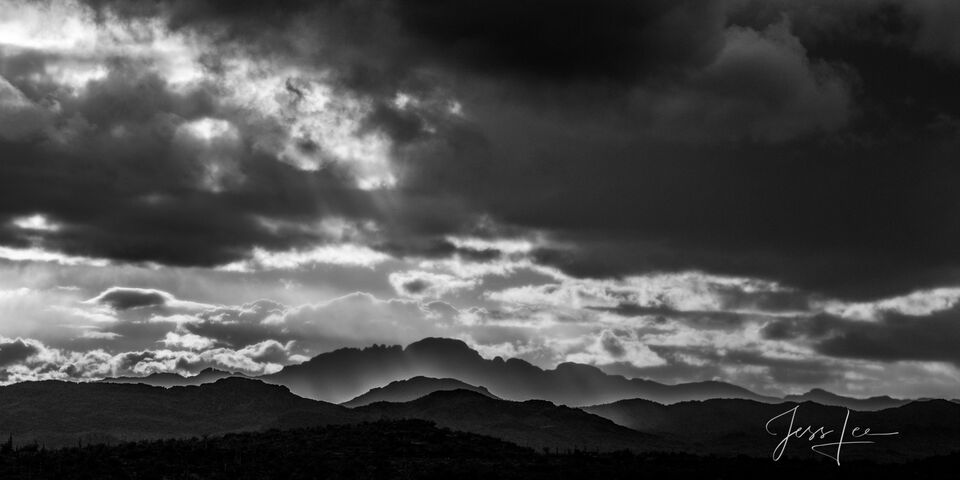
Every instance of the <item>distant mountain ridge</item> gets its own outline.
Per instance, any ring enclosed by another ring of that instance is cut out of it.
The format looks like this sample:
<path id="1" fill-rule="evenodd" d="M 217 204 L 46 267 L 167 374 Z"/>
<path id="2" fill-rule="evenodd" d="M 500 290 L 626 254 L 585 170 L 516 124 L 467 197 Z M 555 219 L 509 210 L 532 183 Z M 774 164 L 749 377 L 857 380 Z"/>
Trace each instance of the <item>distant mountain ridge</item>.
<path id="1" fill-rule="evenodd" d="M 824 405 L 842 406 L 852 410 L 863 411 L 874 411 L 897 407 L 908 404 L 911 400 L 898 399 L 887 396 L 878 396 L 862 399 L 847 397 L 835 394 L 820 388 L 813 389 L 801 395 L 787 395 L 784 400 L 796 402 L 802 402 L 809 401 Z"/>
<path id="2" fill-rule="evenodd" d="M 372 389 L 366 393 L 340 405 L 352 408 L 379 402 L 388 402 L 399 403 L 411 401 L 439 391 L 464 390 L 472 391 L 494 399 L 499 399 L 483 387 L 470 385 L 455 379 L 445 378 L 441 379 L 419 376 L 404 380 L 394 381 L 387 385 Z"/>
<path id="3" fill-rule="evenodd" d="M 207 368 L 191 376 L 186 376 L 175 373 L 155 373 L 140 377 L 133 377 L 129 376 L 104 378 L 101 382 L 106 383 L 130 383 L 164 387 L 183 386 L 195 386 L 209 383 L 213 383 L 224 378 L 234 377 L 249 378 L 255 378 L 239 373 L 235 373 L 211 368 Z"/>
<path id="4" fill-rule="evenodd" d="M 701 400 L 713 398 L 743 398 L 772 403 L 781 399 L 759 395 L 739 386 L 715 381 L 668 385 L 649 380 L 633 379 L 608 374 L 594 366 L 564 362 L 553 369 L 542 369 L 522 360 L 497 358 L 487 360 L 460 340 L 441 338 L 427 338 L 406 346 L 375 346 L 363 349 L 347 348 L 321 354 L 301 364 L 287 366 L 279 372 L 259 378 L 267 382 L 285 385 L 298 395 L 338 403 L 347 401 L 391 382 L 421 376 L 439 378 L 452 378 L 471 385 L 484 386 L 493 395 L 510 400 L 540 399 L 571 406 L 600 404 L 631 398 L 644 398 L 666 404 L 689 400 Z"/>

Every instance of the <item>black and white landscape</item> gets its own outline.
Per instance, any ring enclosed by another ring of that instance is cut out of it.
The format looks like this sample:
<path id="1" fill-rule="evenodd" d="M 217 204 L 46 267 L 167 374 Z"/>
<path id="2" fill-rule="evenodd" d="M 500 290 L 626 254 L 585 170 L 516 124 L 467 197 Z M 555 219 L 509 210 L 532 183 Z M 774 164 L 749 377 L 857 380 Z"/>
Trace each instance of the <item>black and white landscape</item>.
<path id="1" fill-rule="evenodd" d="M 0 478 L 635 478 L 641 475 L 712 478 L 935 478 L 960 463 L 960 123 L 960 2 L 950 0 L 27 0 L 0 0 Z"/>

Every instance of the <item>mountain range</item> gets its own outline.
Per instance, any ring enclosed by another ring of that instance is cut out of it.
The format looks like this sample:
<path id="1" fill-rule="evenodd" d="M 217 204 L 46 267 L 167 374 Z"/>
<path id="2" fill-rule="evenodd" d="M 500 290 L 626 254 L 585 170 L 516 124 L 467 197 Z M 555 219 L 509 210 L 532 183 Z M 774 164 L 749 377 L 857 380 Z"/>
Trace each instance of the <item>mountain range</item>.
<path id="1" fill-rule="evenodd" d="M 301 364 L 288 366 L 276 373 L 259 377 L 266 382 L 285 385 L 293 392 L 305 397 L 337 403 L 348 401 L 372 389 L 393 381 L 422 376 L 437 378 L 453 378 L 472 385 L 481 385 L 500 398 L 517 401 L 538 399 L 571 406 L 591 405 L 631 398 L 644 398 L 661 403 L 716 398 L 743 398 L 761 401 L 778 401 L 730 384 L 714 381 L 669 385 L 643 379 L 630 379 L 617 375 L 610 375 L 593 366 L 573 363 L 561 363 L 554 369 L 543 369 L 520 359 L 485 359 L 463 341 L 443 338 L 427 338 L 406 346 L 375 346 L 363 349 L 346 348 L 318 355 Z"/>
<path id="2" fill-rule="evenodd" d="M 375 345 L 367 348 L 346 348 L 320 354 L 301 364 L 288 366 L 274 374 L 256 377 L 266 382 L 286 386 L 296 395 L 351 406 L 356 406 L 381 400 L 406 401 L 435 390 L 456 388 L 476 390 L 482 386 L 490 396 L 511 400 L 539 399 L 572 406 L 596 405 L 637 398 L 668 404 L 685 401 L 717 399 L 746 399 L 767 403 L 812 401 L 824 405 L 840 406 L 860 411 L 873 411 L 905 405 L 911 401 L 884 396 L 861 399 L 842 396 L 820 389 L 780 398 L 756 393 L 736 385 L 713 381 L 669 385 L 642 379 L 631 379 L 606 373 L 595 366 L 565 362 L 552 369 L 543 369 L 519 359 L 485 359 L 459 339 L 427 338 L 404 347 Z M 158 373 L 142 377 L 107 378 L 104 382 L 145 384 L 165 387 L 206 384 L 239 374 L 209 368 L 189 377 L 168 373 Z M 392 382 L 402 382 L 420 377 L 413 382 L 395 385 L 389 388 L 392 393 L 379 390 Z M 447 387 L 435 389 L 434 382 L 447 382 Z"/>

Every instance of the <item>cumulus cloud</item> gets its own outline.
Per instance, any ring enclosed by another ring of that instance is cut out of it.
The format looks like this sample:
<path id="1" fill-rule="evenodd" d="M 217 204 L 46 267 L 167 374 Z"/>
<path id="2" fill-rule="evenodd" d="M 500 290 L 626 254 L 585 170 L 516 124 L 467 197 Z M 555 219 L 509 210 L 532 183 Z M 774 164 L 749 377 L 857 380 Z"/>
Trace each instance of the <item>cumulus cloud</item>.
<path id="1" fill-rule="evenodd" d="M 214 346 L 214 341 L 208 338 L 193 334 L 182 334 L 174 332 L 168 332 L 164 338 L 159 342 L 167 347 L 176 348 L 182 348 L 190 350 L 206 350 Z"/>
<path id="2" fill-rule="evenodd" d="M 289 346 L 272 341 L 261 342 L 241 349 L 215 348 L 197 349 L 198 343 L 189 337 L 186 341 L 188 349 L 181 349 L 184 345 L 178 341 L 170 342 L 171 349 L 159 349 L 124 352 L 112 354 L 100 349 L 80 352 L 50 347 L 33 339 L 0 339 L 0 383 L 45 380 L 94 380 L 110 376 L 141 376 L 159 372 L 172 372 L 184 374 L 194 374 L 206 368 L 215 368 L 254 375 L 272 373 L 279 370 L 285 364 L 303 361 L 304 357 L 289 354 Z"/>
<path id="3" fill-rule="evenodd" d="M 869 302 L 852 302 L 826 301 L 821 308 L 826 312 L 845 318 L 864 320 L 876 320 L 890 313 L 917 316 L 925 316 L 954 307 L 960 300 L 960 288 L 940 288 L 938 289 L 916 291 L 908 294 Z"/>
<path id="4" fill-rule="evenodd" d="M 157 307 L 169 307 L 175 309 L 195 310 L 209 308 L 210 305 L 197 302 L 179 300 L 169 293 L 161 290 L 130 287 L 111 287 L 84 303 L 102 305 L 117 311 L 121 311 Z"/>
<path id="5" fill-rule="evenodd" d="M 36 379 L 88 379 L 119 375 L 142 375 L 157 372 L 194 373 L 204 368 L 211 367 L 254 374 L 271 373 L 288 364 L 304 361 L 317 352 L 346 345 L 366 346 L 372 343 L 411 342 L 429 336 L 459 336 L 461 332 L 456 321 L 458 310 L 442 302 L 423 303 L 413 300 L 382 300 L 365 293 L 356 293 L 321 303 L 293 306 L 262 300 L 239 306 L 211 306 L 198 310 L 199 303 L 178 300 L 168 293 L 145 289 L 107 289 L 93 305 L 105 304 L 116 310 L 118 319 L 100 329 L 84 329 L 76 338 L 100 347 L 78 352 L 66 346 L 51 346 L 34 339 L 4 339 L 0 344 L 0 365 L 3 369 L 3 381 L 18 381 Z M 182 302 L 193 308 L 175 315 L 164 315 L 157 307 L 168 307 Z M 123 346 L 138 344 L 148 347 L 124 352 Z M 145 315 L 137 309 L 154 309 L 154 313 Z"/>
<path id="6" fill-rule="evenodd" d="M 84 339 L 99 339 L 110 340 L 115 339 L 123 336 L 120 334 L 115 332 L 111 332 L 95 330 L 90 330 L 88 329 L 83 331 L 80 337 Z"/>
<path id="7" fill-rule="evenodd" d="M 343 346 L 364 346 L 373 343 L 409 342 L 430 336 L 458 337 L 463 331 L 459 310 L 444 302 L 409 299 L 381 299 L 367 293 L 358 292 L 322 302 L 294 305 L 289 305 L 269 300 L 259 300 L 241 305 L 226 305 L 177 310 L 167 309 L 143 312 L 133 309 L 117 312 L 117 319 L 97 330 L 97 337 L 122 340 L 121 344 L 131 346 L 161 343 L 167 348 L 203 352 L 222 347 L 245 353 L 252 358 L 275 358 L 275 350 L 282 346 L 287 355 L 305 355 Z"/>
<path id="8" fill-rule="evenodd" d="M 51 348 L 36 340 L 30 339 L 20 339 L 12 340 L 0 337 L 0 350 L 4 359 L 0 366 L 0 382 L 7 383 L 30 380 L 101 377 L 109 373 L 110 369 L 106 362 L 111 357 L 101 350 L 82 352 L 65 352 L 55 348 Z"/>
<path id="9" fill-rule="evenodd" d="M 164 306 L 169 301 L 173 301 L 173 296 L 166 292 L 149 289 L 114 287 L 103 292 L 99 295 L 89 300 L 90 303 L 94 303 L 106 305 L 116 310 L 125 310 L 145 307 Z"/>
<path id="10" fill-rule="evenodd" d="M 719 312 L 776 314 L 793 311 L 809 311 L 809 299 L 802 293 L 772 282 L 746 278 L 717 276 L 696 272 L 684 272 L 673 274 L 658 274 L 629 277 L 618 280 L 581 279 L 566 277 L 562 282 L 520 286 L 486 293 L 489 298 L 504 302 L 533 305 L 543 305 L 573 308 L 590 308 L 620 312 L 625 315 L 664 312 Z"/>
<path id="11" fill-rule="evenodd" d="M 307 267 L 319 264 L 327 264 L 370 268 L 389 259 L 388 255 L 363 246 L 344 244 L 343 245 L 319 246 L 308 250 L 272 252 L 259 248 L 254 248 L 251 259 L 225 265 L 220 268 L 229 271 L 251 271 L 259 269 L 281 269 L 288 270 Z"/>

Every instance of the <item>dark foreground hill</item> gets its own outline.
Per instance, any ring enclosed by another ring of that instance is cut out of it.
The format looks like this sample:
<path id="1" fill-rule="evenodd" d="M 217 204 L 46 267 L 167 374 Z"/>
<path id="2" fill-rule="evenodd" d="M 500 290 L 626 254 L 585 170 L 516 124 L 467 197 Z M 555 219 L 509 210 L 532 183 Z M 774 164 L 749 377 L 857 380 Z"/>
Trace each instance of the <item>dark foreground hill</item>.
<path id="1" fill-rule="evenodd" d="M 50 447 L 94 443 L 114 443 L 124 440 L 172 438 L 277 428 L 281 429 L 341 423 L 353 423 L 384 418 L 416 418 L 429 420 L 463 431 L 479 433 L 528 445 L 553 448 L 650 449 L 650 436 L 619 426 L 608 420 L 576 409 L 560 407 L 545 401 L 512 402 L 491 398 L 487 394 L 464 390 L 436 392 L 407 403 L 377 403 L 353 409 L 295 396 L 284 387 L 247 379 L 230 378 L 200 386 L 163 388 L 136 384 L 46 382 L 24 383 L 0 387 L 0 440 L 11 434 L 18 445 L 36 443 Z"/>
<path id="2" fill-rule="evenodd" d="M 900 465 L 884 465 L 856 460 L 839 465 L 814 459 L 773 462 L 769 459 L 719 458 L 686 454 L 565 452 L 544 453 L 483 436 L 441 429 L 423 421 L 398 421 L 225 435 L 220 437 L 167 440 L 65 449 L 56 451 L 25 449 L 15 452 L 0 450 L 0 478 L 7 479 L 218 479 L 385 479 L 576 479 L 694 478 L 699 479 L 814 479 L 833 480 L 861 478 L 879 479 L 943 478 L 960 463 L 960 455 L 932 458 Z"/>
<path id="3" fill-rule="evenodd" d="M 351 410 L 339 406 L 298 397 L 283 387 L 240 378 L 227 378 L 207 385 L 165 388 L 136 384 L 78 383 L 51 381 L 21 383 L 0 387 L 0 437 L 12 435 L 17 443 L 37 442 L 51 447 L 88 442 L 107 442 L 216 434 L 288 426 L 295 417 L 299 426 L 343 423 L 357 420 Z"/>
<path id="4" fill-rule="evenodd" d="M 619 426 L 604 418 L 573 408 L 558 406 L 546 401 L 536 400 L 518 402 L 495 399 L 476 392 L 464 390 L 438 391 L 413 401 L 402 403 L 379 402 L 355 408 L 355 412 L 370 420 L 389 419 L 420 419 L 434 422 L 438 425 L 456 430 L 492 436 L 525 446 L 556 449 L 575 448 L 606 451 L 629 449 L 639 451 L 663 448 L 656 437 Z"/>
<path id="5" fill-rule="evenodd" d="M 601 416 L 628 428 L 662 437 L 666 443 L 683 445 L 685 451 L 730 455 L 769 456 L 789 427 L 791 414 L 783 415 L 768 426 L 775 436 L 767 432 L 768 421 L 795 408 L 794 428 L 812 426 L 815 431 L 820 425 L 835 432 L 827 440 L 811 442 L 806 439 L 791 439 L 788 455 L 811 455 L 810 448 L 813 444 L 836 441 L 846 419 L 846 441 L 852 441 L 850 431 L 854 428 L 871 428 L 873 433 L 897 432 L 897 435 L 854 439 L 876 441 L 868 445 L 850 445 L 843 450 L 845 458 L 880 458 L 893 461 L 917 458 L 960 451 L 960 404 L 943 400 L 915 401 L 903 406 L 876 411 L 851 411 L 847 420 L 845 407 L 819 405 L 813 402 L 768 404 L 744 400 L 720 399 L 664 405 L 637 399 L 583 408 L 588 412 Z"/>
<path id="6" fill-rule="evenodd" d="M 16 445 L 37 443 L 48 447 L 145 439 L 178 438 L 277 428 L 283 429 L 381 420 L 420 419 L 461 431 L 486 435 L 536 449 L 604 451 L 629 450 L 636 452 L 665 451 L 767 458 L 787 430 L 786 417 L 773 425 L 773 436 L 764 429 L 767 420 L 797 407 L 796 426 L 840 430 L 847 409 L 810 403 L 767 404 L 745 400 L 712 400 L 663 405 L 640 399 L 581 409 L 559 406 L 543 400 L 507 401 L 469 390 L 437 391 L 405 403 L 377 402 L 352 409 L 296 396 L 285 388 L 250 379 L 230 378 L 199 386 L 164 388 L 133 384 L 45 382 L 23 383 L 0 387 L 0 441 L 11 434 Z M 901 461 L 960 451 L 960 404 L 933 399 L 875 412 L 853 412 L 847 429 L 871 427 L 874 432 L 899 432 L 896 436 L 877 438 L 875 445 L 855 445 L 844 449 L 843 457 Z M 810 441 L 793 439 L 786 457 L 811 458 Z"/>
<path id="7" fill-rule="evenodd" d="M 491 398 L 497 398 L 484 387 L 474 386 L 455 379 L 447 378 L 442 379 L 418 376 L 407 380 L 398 380 L 382 387 L 375 388 L 362 395 L 341 404 L 346 407 L 356 407 L 378 402 L 408 402 L 438 391 L 465 390 L 473 391 Z"/>

